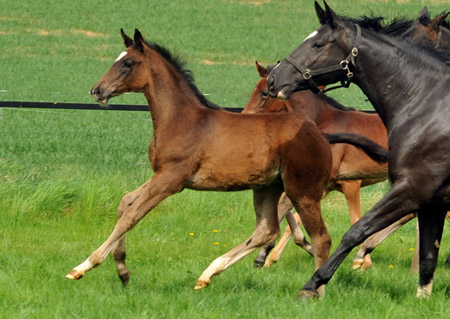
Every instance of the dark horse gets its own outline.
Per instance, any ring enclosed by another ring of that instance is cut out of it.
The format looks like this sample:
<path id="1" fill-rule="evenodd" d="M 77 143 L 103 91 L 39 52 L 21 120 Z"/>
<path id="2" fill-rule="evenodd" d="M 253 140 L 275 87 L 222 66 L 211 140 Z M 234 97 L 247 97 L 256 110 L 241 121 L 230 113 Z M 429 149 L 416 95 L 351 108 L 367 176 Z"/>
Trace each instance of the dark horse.
<path id="1" fill-rule="evenodd" d="M 107 103 L 110 98 L 130 91 L 144 93 L 148 101 L 153 123 L 154 131 L 149 148 L 149 158 L 155 175 L 139 188 L 124 196 L 118 208 L 118 222 L 108 239 L 82 263 L 73 269 L 66 277 L 70 279 L 79 279 L 88 271 L 101 264 L 112 250 L 119 276 L 126 285 L 131 275 L 125 265 L 125 234 L 135 226 L 143 217 L 164 199 L 185 189 L 231 191 L 253 189 L 256 224 L 255 230 L 249 239 L 214 261 L 201 275 L 195 287 L 199 289 L 209 285 L 211 278 L 224 270 L 259 247 L 277 238 L 280 234 L 279 219 L 285 216 L 277 216 L 277 205 L 281 194 L 284 190 L 300 214 L 311 239 L 314 251 L 316 269 L 328 258 L 331 239 L 321 216 L 320 200 L 331 172 L 331 153 L 329 143 L 313 123 L 303 117 L 286 114 L 264 114 L 242 115 L 224 111 L 207 100 L 198 90 L 189 71 L 185 70 L 179 60 L 159 45 L 144 40 L 140 32 L 136 29 L 133 40 L 121 30 L 126 49 L 90 92 L 100 103 Z"/>
<path id="2" fill-rule="evenodd" d="M 446 20 L 450 12 L 445 12 L 433 18 L 430 17 L 427 7 L 424 7 L 419 13 L 415 20 L 403 19 L 397 19 L 384 28 L 390 30 L 385 32 L 392 34 L 394 33 L 405 38 L 415 39 L 415 41 L 419 41 L 430 42 L 437 50 L 441 51 L 450 57 L 450 35 L 449 24 Z M 416 212 L 407 215 L 383 230 L 373 235 L 363 243 L 354 260 L 360 260 L 365 254 L 366 250 L 371 251 L 393 232 L 417 216 Z M 414 273 L 418 272 L 419 257 L 418 253 L 420 249 L 418 240 L 412 265 L 410 270 Z M 450 265 L 450 253 L 446 260 L 446 264 Z M 447 212 L 446 218 L 450 223 L 450 212 Z M 381 30 L 383 28 L 381 24 L 377 27 L 375 23 L 374 27 Z"/>
<path id="3" fill-rule="evenodd" d="M 271 71 L 268 78 L 268 89 L 270 95 L 286 99 L 296 90 L 311 88 L 317 90 L 317 85 L 327 85 L 340 81 L 351 81 L 358 85 L 368 97 L 383 121 L 388 131 L 389 153 L 389 176 L 393 185 L 386 195 L 345 234 L 337 250 L 316 272 L 300 292 L 302 297 L 318 296 L 317 289 L 329 281 L 338 267 L 352 249 L 373 234 L 412 212 L 417 212 L 420 236 L 420 277 L 417 292 L 418 298 L 431 295 L 433 275 L 436 267 L 446 212 L 450 207 L 450 115 L 450 77 L 450 60 L 432 46 L 422 45 L 413 40 L 391 35 L 372 29 L 370 19 L 357 20 L 339 16 L 325 3 L 324 11 L 316 1 L 315 7 L 321 26 L 282 62 Z"/>
<path id="4" fill-rule="evenodd" d="M 256 61 L 256 67 L 261 78 L 255 87 L 247 104 L 242 113 L 260 113 L 293 112 L 301 114 L 312 120 L 322 132 L 329 133 L 343 132 L 352 133 L 364 136 L 377 143 L 387 148 L 387 130 L 376 112 L 358 111 L 352 108 L 346 107 L 324 94 L 316 94 L 308 90 L 296 92 L 292 95 L 289 101 L 280 100 L 269 96 L 267 92 L 267 70 Z M 351 145 L 345 144 L 335 144 L 331 146 L 332 152 L 332 172 L 324 197 L 329 192 L 336 190 L 344 194 L 349 210 L 351 225 L 361 218 L 360 188 L 366 186 L 386 180 L 388 172 L 387 163 L 382 164 L 373 160 L 360 150 Z M 273 245 L 267 247 L 263 247 L 255 261 L 255 265 L 267 267 L 278 261 L 284 248 L 291 237 L 291 230 L 289 225 L 281 238 L 266 260 L 266 256 Z M 371 267 L 372 263 L 369 254 L 353 260 L 353 269 L 360 268 L 364 270 Z M 296 243 L 310 253 L 312 247 L 303 239 L 305 235 L 301 235 L 294 239 Z M 278 210 L 291 210 L 292 206 L 286 197 L 282 196 Z M 297 214 L 294 214 L 298 223 L 302 223 Z"/>

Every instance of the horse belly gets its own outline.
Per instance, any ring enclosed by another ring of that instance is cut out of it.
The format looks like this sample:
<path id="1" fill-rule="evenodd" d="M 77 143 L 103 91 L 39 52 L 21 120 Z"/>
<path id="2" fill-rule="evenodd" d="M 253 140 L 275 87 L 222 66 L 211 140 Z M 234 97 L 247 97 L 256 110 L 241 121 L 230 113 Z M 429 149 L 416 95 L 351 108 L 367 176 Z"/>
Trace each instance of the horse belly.
<path id="1" fill-rule="evenodd" d="M 248 161 L 250 162 L 234 161 L 230 158 L 225 166 L 218 163 L 214 164 L 204 164 L 188 182 L 187 188 L 199 190 L 234 191 L 252 189 L 260 187 L 271 183 L 279 177 L 279 165 L 258 165 L 259 163 Z"/>

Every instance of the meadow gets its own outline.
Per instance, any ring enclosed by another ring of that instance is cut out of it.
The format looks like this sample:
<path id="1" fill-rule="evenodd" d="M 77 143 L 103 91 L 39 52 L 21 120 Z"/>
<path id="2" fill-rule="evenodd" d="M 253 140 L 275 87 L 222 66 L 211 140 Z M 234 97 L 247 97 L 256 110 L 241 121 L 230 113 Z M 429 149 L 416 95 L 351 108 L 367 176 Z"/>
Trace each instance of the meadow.
<path id="1" fill-rule="evenodd" d="M 428 300 L 416 300 L 415 293 L 418 276 L 409 273 L 416 240 L 415 222 L 409 223 L 395 233 L 373 252 L 374 267 L 366 272 L 351 271 L 352 252 L 328 284 L 325 297 L 319 301 L 301 302 L 296 299 L 297 292 L 313 273 L 313 259 L 293 244 L 288 245 L 280 261 L 271 268 L 259 270 L 253 268 L 254 253 L 234 265 L 220 276 L 214 277 L 210 287 L 199 291 L 193 289 L 198 277 L 213 259 L 245 240 L 255 227 L 251 191 L 229 193 L 184 191 L 165 200 L 130 232 L 127 239 L 127 264 L 133 274 L 129 286 L 122 288 L 112 258 L 77 282 L 64 279 L 65 274 L 82 261 L 107 238 L 116 221 L 116 208 L 124 194 L 136 188 L 153 175 L 146 154 L 152 131 L 151 115 L 146 112 L 48 110 L 0 108 L 0 318 L 348 318 L 449 318 L 450 268 L 443 263 L 450 250 L 450 236 L 447 224 L 434 283 L 433 296 Z M 93 103 L 88 92 L 123 49 L 120 28 L 131 34 L 137 27 L 146 38 L 165 46 L 182 57 L 193 72 L 199 89 L 216 104 L 229 107 L 244 107 L 259 77 L 254 66 L 255 59 L 264 65 L 283 59 L 318 25 L 312 0 L 274 0 L 122 1 L 112 0 L 96 1 L 0 0 L 0 101 L 25 101 Z M 349 16 L 372 15 L 415 17 L 426 3 L 433 15 L 449 9 L 447 0 L 410 1 L 368 0 L 362 1 L 330 0 L 329 4 L 338 12 Z M 342 194 L 332 193 L 322 201 L 323 214 L 333 239 L 333 250 L 349 226 L 347 207 Z M 357 86 L 331 92 L 342 104 L 362 109 L 373 109 Z M 362 189 L 362 207 L 364 212 L 371 208 L 390 187 L 387 182 Z M 113 99 L 110 103 L 145 104 L 144 95 L 129 94 Z"/>

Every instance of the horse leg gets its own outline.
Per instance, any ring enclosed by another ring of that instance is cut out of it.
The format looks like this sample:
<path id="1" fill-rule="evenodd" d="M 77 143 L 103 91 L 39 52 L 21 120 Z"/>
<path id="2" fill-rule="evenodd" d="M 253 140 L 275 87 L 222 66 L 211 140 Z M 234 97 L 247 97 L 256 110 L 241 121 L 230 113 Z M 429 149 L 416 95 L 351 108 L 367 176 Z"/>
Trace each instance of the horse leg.
<path id="1" fill-rule="evenodd" d="M 357 269 L 362 263 L 365 255 L 372 251 L 382 242 L 395 231 L 402 226 L 417 216 L 415 213 L 410 213 L 396 221 L 387 227 L 379 231 L 372 235 L 366 240 L 362 243 L 353 261 L 353 269 Z"/>
<path id="2" fill-rule="evenodd" d="M 339 246 L 327 261 L 316 271 L 312 277 L 300 291 L 298 295 L 302 298 L 315 298 L 319 297 L 318 289 L 321 285 L 325 285 L 330 280 L 334 273 L 345 258 L 351 251 L 355 247 L 360 244 L 371 235 L 380 230 L 386 227 L 412 211 L 417 211 L 418 206 L 413 198 L 408 198 L 408 183 L 402 182 L 391 185 L 392 187 L 384 197 L 356 223 L 350 229 L 344 236 Z"/>
<path id="3" fill-rule="evenodd" d="M 286 228 L 285 232 L 282 237 L 277 244 L 268 257 L 264 265 L 264 269 L 265 268 L 269 267 L 278 261 L 284 249 L 292 236 L 294 239 L 295 243 L 306 251 L 313 257 L 313 249 L 311 244 L 307 241 L 305 236 L 300 229 L 302 222 L 298 213 L 293 214 L 289 213 L 286 217 L 289 224 Z M 294 229 L 294 232 L 291 230 Z"/>
<path id="4" fill-rule="evenodd" d="M 113 231 L 106 241 L 96 250 L 82 263 L 74 268 L 65 278 L 76 280 L 82 278 L 86 272 L 98 266 L 104 261 L 115 244 L 118 248 L 117 255 L 120 255 L 120 251 L 124 251 L 124 235 L 130 230 L 151 210 L 164 199 L 173 194 L 182 190 L 182 181 L 179 176 L 168 174 L 158 174 L 132 193 L 138 198 L 122 213 L 122 215 L 115 226 Z M 129 279 L 125 272 L 124 277 L 120 279 L 127 281 Z M 116 242 L 122 238 L 123 242 L 118 243 L 123 246 L 117 246 Z M 119 259 L 123 258 L 119 256 Z"/>
<path id="5" fill-rule="evenodd" d="M 299 201 L 292 197 L 291 199 L 298 212 L 306 230 L 310 236 L 313 252 L 316 270 L 327 260 L 331 245 L 331 238 L 321 214 L 320 198 L 306 197 L 299 197 Z M 323 295 L 325 287 L 324 286 L 319 289 L 319 294 Z"/>
<path id="6" fill-rule="evenodd" d="M 450 266 L 450 253 L 446 260 L 446 264 Z M 446 217 L 447 221 L 450 222 L 450 212 L 447 212 Z"/>
<path id="7" fill-rule="evenodd" d="M 290 201 L 285 194 L 286 193 L 283 193 L 279 201 L 278 206 L 278 216 L 279 222 L 280 224 L 283 219 L 283 218 L 289 216 L 287 215 L 292 215 L 291 211 L 293 207 Z M 267 256 L 274 247 L 275 245 L 275 241 L 273 241 L 263 246 L 254 262 L 254 267 L 257 268 L 262 267 L 265 263 L 266 258 Z"/>
<path id="8" fill-rule="evenodd" d="M 410 272 L 413 274 L 417 274 L 419 271 L 420 253 L 419 255 L 420 249 L 420 240 L 419 227 L 419 223 L 417 220 L 416 227 L 416 246 L 415 251 L 411 265 Z"/>
<path id="9" fill-rule="evenodd" d="M 113 245 L 112 252 L 115 262 L 117 271 L 120 279 L 125 287 L 129 281 L 130 277 L 130 273 L 125 264 L 126 254 L 125 235 L 124 235 Z M 123 213 L 132 205 L 139 196 L 145 184 L 144 185 L 133 191 L 125 195 L 122 199 L 119 205 L 117 210 L 117 214 L 118 220 L 122 217 Z"/>
<path id="10" fill-rule="evenodd" d="M 361 217 L 360 191 L 361 187 L 361 180 L 354 181 L 340 181 L 342 192 L 346 199 L 347 205 L 349 209 L 350 219 L 351 225 L 357 222 Z M 361 270 L 366 270 L 372 266 L 372 262 L 369 254 L 366 254 L 363 259 L 353 263 L 353 269 L 361 268 Z"/>
<path id="11" fill-rule="evenodd" d="M 253 190 L 253 195 L 256 218 L 256 227 L 250 238 L 225 254 L 215 259 L 200 276 L 194 288 L 195 289 L 201 289 L 207 287 L 210 283 L 212 277 L 219 274 L 236 262 L 257 249 L 262 246 L 277 239 L 280 234 L 279 220 L 277 214 L 277 206 L 283 189 L 276 185 L 274 186 L 267 186 L 257 190 Z"/>
<path id="12" fill-rule="evenodd" d="M 420 276 L 417 292 L 417 297 L 422 298 L 430 297 L 432 290 L 433 276 L 437 264 L 438 256 L 443 229 L 445 214 L 446 216 L 446 210 L 441 208 L 436 209 L 435 207 L 426 207 L 428 208 L 423 208 L 418 211 L 420 246 L 419 254 L 420 258 L 420 264 L 419 268 Z"/>
<path id="13" fill-rule="evenodd" d="M 254 266 L 259 267 L 263 266 L 268 267 L 277 262 L 280 257 L 282 252 L 289 241 L 292 235 L 296 244 L 306 250 L 310 254 L 312 255 L 312 246 L 307 240 L 300 228 L 301 222 L 299 215 L 293 213 L 293 205 L 285 193 L 283 193 L 278 205 L 278 210 L 279 222 L 281 223 L 283 217 L 287 219 L 288 225 L 282 237 L 266 261 L 266 258 L 269 253 L 275 246 L 275 242 L 270 243 L 262 248 L 255 261 Z"/>

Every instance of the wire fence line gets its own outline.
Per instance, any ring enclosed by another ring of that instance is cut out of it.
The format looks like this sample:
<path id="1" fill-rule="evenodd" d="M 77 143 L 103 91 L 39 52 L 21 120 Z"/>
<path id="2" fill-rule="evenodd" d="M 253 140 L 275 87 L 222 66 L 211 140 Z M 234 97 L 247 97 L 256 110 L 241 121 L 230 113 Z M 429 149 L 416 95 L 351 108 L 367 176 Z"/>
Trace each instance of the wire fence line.
<path id="1" fill-rule="evenodd" d="M 149 111 L 148 105 L 137 105 L 115 104 L 110 104 L 102 106 L 98 104 L 80 103 L 69 103 L 47 102 L 14 101 L 0 101 L 0 108 L 20 108 L 43 109 L 62 109 L 85 110 L 96 110 L 123 111 Z M 223 110 L 236 113 L 239 113 L 244 109 L 240 108 L 228 107 L 222 107 Z"/>

